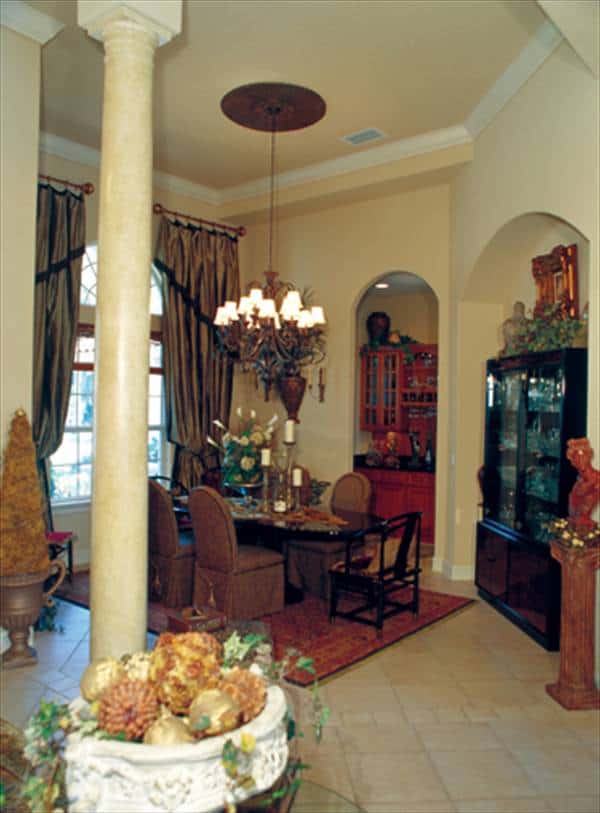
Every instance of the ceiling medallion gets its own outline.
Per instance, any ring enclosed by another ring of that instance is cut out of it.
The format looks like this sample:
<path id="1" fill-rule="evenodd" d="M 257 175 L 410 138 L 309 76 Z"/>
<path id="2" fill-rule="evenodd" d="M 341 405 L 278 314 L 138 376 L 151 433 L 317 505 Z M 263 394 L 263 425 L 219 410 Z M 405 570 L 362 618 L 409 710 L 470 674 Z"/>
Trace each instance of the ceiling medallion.
<path id="1" fill-rule="evenodd" d="M 218 308 L 214 321 L 222 349 L 241 361 L 243 369 L 254 368 L 265 390 L 266 399 L 274 380 L 299 376 L 301 367 L 322 362 L 325 357 L 324 333 L 325 319 L 323 308 L 319 306 L 307 308 L 295 286 L 290 283 L 280 281 L 272 266 L 274 213 L 275 151 L 275 133 L 302 129 L 319 121 L 326 113 L 326 103 L 316 92 L 303 87 L 282 83 L 255 83 L 236 88 L 225 95 L 221 101 L 221 109 L 226 116 L 236 123 L 247 128 L 271 133 L 271 152 L 268 267 L 264 273 L 266 281 L 261 288 L 254 284 L 247 296 L 242 296 L 239 303 L 226 302 Z"/>

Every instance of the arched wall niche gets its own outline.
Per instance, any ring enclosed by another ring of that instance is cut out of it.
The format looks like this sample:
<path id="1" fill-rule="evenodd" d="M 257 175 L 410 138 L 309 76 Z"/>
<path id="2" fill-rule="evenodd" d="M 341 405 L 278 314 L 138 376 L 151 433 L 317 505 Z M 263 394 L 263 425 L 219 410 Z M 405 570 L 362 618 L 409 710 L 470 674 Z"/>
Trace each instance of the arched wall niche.
<path id="1" fill-rule="evenodd" d="M 375 311 L 385 311 L 390 317 L 390 329 L 405 335 L 409 335 L 421 343 L 432 344 L 439 344 L 439 298 L 437 293 L 429 282 L 422 276 L 411 272 L 394 270 L 385 272 L 371 278 L 367 283 L 362 285 L 354 300 L 354 347 L 362 347 L 368 340 L 366 321 L 369 314 Z M 365 453 L 372 438 L 370 432 L 363 432 L 360 428 L 360 357 L 356 352 L 354 374 L 354 453 Z M 438 503 L 438 489 L 442 478 L 436 478 L 436 507 Z M 376 289 L 375 285 L 382 282 L 388 283 L 388 289 Z M 444 404 L 438 403 L 438 422 L 440 409 L 444 409 Z M 443 536 L 443 530 L 437 525 L 439 536 Z M 437 543 L 438 532 L 436 532 L 436 547 Z"/>
<path id="2" fill-rule="evenodd" d="M 536 291 L 531 271 L 531 261 L 533 257 L 548 253 L 557 245 L 577 244 L 578 250 L 579 285 L 579 305 L 580 311 L 588 300 L 588 283 L 590 255 L 589 242 L 583 233 L 565 220 L 549 213 L 533 212 L 518 216 L 502 226 L 489 241 L 480 254 L 466 280 L 460 301 L 465 301 L 501 304 L 509 316 L 515 300 L 522 300 L 529 309 L 535 305 Z"/>
<path id="3" fill-rule="evenodd" d="M 474 574 L 476 526 L 480 496 L 475 473 L 483 460 L 485 363 L 487 359 L 498 354 L 503 344 L 501 330 L 502 321 L 510 315 L 514 301 L 521 300 L 529 309 L 535 305 L 536 291 L 531 271 L 531 261 L 534 256 L 548 253 L 558 244 L 578 244 L 579 307 L 581 311 L 588 299 L 590 252 L 589 241 L 582 232 L 559 216 L 540 212 L 530 212 L 515 217 L 499 228 L 480 253 L 467 277 L 457 308 L 457 346 L 456 387 L 455 420 L 456 479 L 454 525 L 447 550 L 443 569 L 456 578 L 469 578 Z"/>

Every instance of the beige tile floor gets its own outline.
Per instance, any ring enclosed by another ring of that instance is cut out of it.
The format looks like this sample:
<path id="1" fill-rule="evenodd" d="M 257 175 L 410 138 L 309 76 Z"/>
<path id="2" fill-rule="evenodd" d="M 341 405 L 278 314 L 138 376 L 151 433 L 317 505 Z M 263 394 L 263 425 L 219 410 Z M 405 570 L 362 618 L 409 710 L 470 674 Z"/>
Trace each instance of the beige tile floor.
<path id="1" fill-rule="evenodd" d="M 317 747 L 306 724 L 301 754 L 312 766 L 306 777 L 346 797 L 370 813 L 600 813 L 600 714 L 596 712 L 567 712 L 546 695 L 544 684 L 557 678 L 558 653 L 548 653 L 483 602 L 479 602 L 393 646 L 323 684 L 322 693 L 332 712 L 323 742 Z M 78 681 L 88 661 L 89 612 L 62 602 L 58 618 L 65 632 L 36 635 L 39 663 L 33 667 L 1 672 L 0 715 L 21 727 L 42 697 L 69 700 L 78 694 Z M 449 581 L 426 570 L 423 586 L 447 592 L 476 596 L 472 584 Z M 317 802 L 313 813 L 325 813 Z"/>

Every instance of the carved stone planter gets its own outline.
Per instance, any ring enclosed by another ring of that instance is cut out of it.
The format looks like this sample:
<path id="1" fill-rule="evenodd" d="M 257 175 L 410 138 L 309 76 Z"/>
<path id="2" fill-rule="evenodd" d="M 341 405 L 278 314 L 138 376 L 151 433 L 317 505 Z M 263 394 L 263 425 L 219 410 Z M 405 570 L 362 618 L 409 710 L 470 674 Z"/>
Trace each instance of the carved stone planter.
<path id="1" fill-rule="evenodd" d="M 162 813 L 174 811 L 185 813 L 204 813 L 221 810 L 231 790 L 221 759 L 222 749 L 227 738 L 239 745 L 242 732 L 252 733 L 257 742 L 251 758 L 251 771 L 255 786 L 251 789 L 236 789 L 233 798 L 238 802 L 269 789 L 283 773 L 288 759 L 285 694 L 277 685 L 268 688 L 267 703 L 263 711 L 251 722 L 226 735 L 208 738 L 197 743 L 168 746 L 159 746 L 75 736 L 70 736 L 65 755 L 67 765 L 66 782 L 70 813 Z"/>

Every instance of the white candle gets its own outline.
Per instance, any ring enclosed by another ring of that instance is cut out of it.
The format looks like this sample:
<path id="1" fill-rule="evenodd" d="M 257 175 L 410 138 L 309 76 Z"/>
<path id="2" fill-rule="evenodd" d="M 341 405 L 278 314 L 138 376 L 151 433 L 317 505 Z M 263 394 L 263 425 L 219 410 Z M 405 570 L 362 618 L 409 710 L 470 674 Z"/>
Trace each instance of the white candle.
<path id="1" fill-rule="evenodd" d="M 295 423 L 292 419 L 288 419 L 285 423 L 284 440 L 285 443 L 294 443 L 295 433 Z"/>
<path id="2" fill-rule="evenodd" d="M 302 468 L 293 468 L 292 478 L 293 486 L 298 487 L 302 486 Z"/>
<path id="3" fill-rule="evenodd" d="M 269 466 L 271 462 L 271 452 L 270 448 L 263 448 L 261 451 L 261 466 Z"/>

